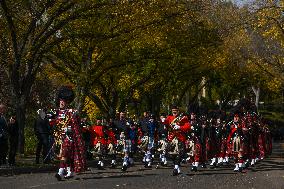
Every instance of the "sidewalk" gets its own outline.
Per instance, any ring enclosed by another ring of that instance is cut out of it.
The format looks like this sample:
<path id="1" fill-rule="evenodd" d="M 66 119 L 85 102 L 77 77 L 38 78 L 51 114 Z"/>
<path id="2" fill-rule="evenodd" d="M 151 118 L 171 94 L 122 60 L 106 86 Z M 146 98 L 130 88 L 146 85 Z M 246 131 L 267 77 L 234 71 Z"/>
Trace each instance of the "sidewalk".
<path id="1" fill-rule="evenodd" d="M 44 163 L 36 164 L 35 161 L 35 156 L 33 155 L 29 156 L 21 157 L 17 156 L 16 159 L 16 166 L 14 166 L 4 165 L 0 166 L 0 176 L 9 176 L 23 174 L 42 173 L 54 172 L 54 173 L 58 170 L 58 166 L 59 162 L 57 161 L 52 162 L 48 164 L 42 164 Z M 87 167 L 95 167 L 97 162 L 96 158 L 92 160 L 87 160 Z"/>
<path id="2" fill-rule="evenodd" d="M 16 166 L 14 166 L 4 165 L 0 166 L 0 176 L 5 176 L 21 174 L 40 173 L 48 172 L 52 171 L 56 171 L 57 168 L 56 163 L 44 164 L 36 164 L 35 161 L 35 156 L 19 157 L 18 155 L 16 158 Z"/>

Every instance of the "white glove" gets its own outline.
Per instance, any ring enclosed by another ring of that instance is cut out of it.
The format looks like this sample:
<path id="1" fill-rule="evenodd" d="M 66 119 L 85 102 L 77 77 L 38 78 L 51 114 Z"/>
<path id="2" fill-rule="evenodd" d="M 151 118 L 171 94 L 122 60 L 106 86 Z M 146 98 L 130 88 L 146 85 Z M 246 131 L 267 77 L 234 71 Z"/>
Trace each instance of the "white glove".
<path id="1" fill-rule="evenodd" d="M 179 130 L 180 128 L 180 126 L 179 125 L 175 125 L 173 129 L 175 130 Z"/>

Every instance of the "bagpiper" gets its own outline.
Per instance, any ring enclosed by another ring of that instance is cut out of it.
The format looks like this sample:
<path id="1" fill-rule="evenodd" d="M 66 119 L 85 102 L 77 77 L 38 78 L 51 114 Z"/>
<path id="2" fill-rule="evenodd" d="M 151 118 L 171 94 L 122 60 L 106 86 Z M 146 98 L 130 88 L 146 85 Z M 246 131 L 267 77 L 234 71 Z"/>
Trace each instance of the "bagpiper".
<path id="1" fill-rule="evenodd" d="M 180 167 L 181 159 L 184 154 L 185 146 L 185 142 L 187 139 L 187 134 L 191 127 L 187 116 L 179 111 L 179 109 L 176 105 L 172 105 L 172 115 L 167 116 L 166 120 L 165 121 L 165 125 L 167 126 L 168 132 L 168 140 L 169 142 L 167 146 L 167 152 L 172 158 L 174 163 L 173 176 L 180 174 Z"/>
<path id="2" fill-rule="evenodd" d="M 167 127 L 165 123 L 166 117 L 166 116 L 164 113 L 160 115 L 160 121 L 158 123 L 158 141 L 157 152 L 159 153 L 160 165 L 165 166 L 167 165 L 167 160 L 166 153 L 168 142 L 167 138 L 168 134 L 168 132 Z M 158 164 L 157 167 L 158 169 Z"/>
<path id="3" fill-rule="evenodd" d="M 59 109 L 55 110 L 55 113 L 52 118 L 51 123 L 52 128 L 55 141 L 53 146 L 56 150 L 55 151 L 60 162 L 58 173 L 54 176 L 60 181 L 64 178 L 68 179 L 74 176 L 74 173 L 83 172 L 86 168 L 85 149 L 85 145 L 82 136 L 82 132 L 80 126 L 80 119 L 77 111 L 68 107 L 74 98 L 74 93 L 72 89 L 68 86 L 62 86 L 59 90 L 57 98 L 57 102 L 59 103 Z M 64 176 L 65 172 L 68 173 Z"/>
<path id="4" fill-rule="evenodd" d="M 134 164 L 134 162 L 133 157 L 137 150 L 138 140 L 138 123 L 135 122 L 130 119 L 126 119 L 126 112 L 122 111 L 118 120 L 117 119 L 114 123 L 119 135 L 119 141 L 117 145 L 122 146 L 123 154 L 123 162 L 121 170 L 126 171 L 128 167 Z"/>
<path id="5" fill-rule="evenodd" d="M 227 139 L 228 152 L 229 156 L 234 158 L 235 162 L 235 166 L 234 171 L 242 171 L 244 167 L 244 152 L 243 154 L 244 146 L 244 138 L 242 130 L 242 125 L 239 113 L 235 112 L 237 113 L 234 113 L 233 121 L 229 122 L 228 125 L 230 128 L 230 132 Z"/>
<path id="6" fill-rule="evenodd" d="M 96 124 L 92 125 L 90 131 L 91 129 L 92 136 L 91 134 L 91 138 L 93 149 L 92 151 L 93 155 L 94 155 L 98 157 L 98 161 L 97 165 L 98 169 L 104 169 L 104 157 L 106 156 L 107 146 L 107 132 L 106 123 L 103 118 L 103 117 L 98 116 L 96 120 Z"/>
<path id="7" fill-rule="evenodd" d="M 201 164 L 204 168 L 207 155 L 207 150 L 206 146 L 207 142 L 207 128 L 206 117 L 200 116 L 202 117 L 198 120 L 195 113 L 191 113 L 191 131 L 189 137 L 190 142 L 192 143 L 191 148 L 191 158 L 192 166 L 191 171 L 197 171 L 198 167 Z"/>
<path id="8" fill-rule="evenodd" d="M 146 144 L 143 150 L 144 150 L 145 154 L 143 160 L 145 169 L 146 168 L 150 168 L 152 165 L 153 157 L 156 144 L 155 143 L 157 131 L 158 126 L 158 122 L 157 122 L 154 114 L 149 115 L 149 119 L 143 132 L 143 137 Z"/>

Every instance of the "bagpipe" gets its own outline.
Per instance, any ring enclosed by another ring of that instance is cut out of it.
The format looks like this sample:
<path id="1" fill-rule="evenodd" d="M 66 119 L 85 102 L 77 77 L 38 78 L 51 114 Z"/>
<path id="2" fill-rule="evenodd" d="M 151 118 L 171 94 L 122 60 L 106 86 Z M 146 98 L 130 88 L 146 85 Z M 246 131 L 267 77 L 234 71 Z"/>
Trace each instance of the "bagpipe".
<path id="1" fill-rule="evenodd" d="M 184 113 L 180 113 L 170 124 L 168 128 L 169 131 L 172 132 L 177 132 L 180 130 L 176 130 L 174 129 L 175 125 L 179 123 L 184 117 L 185 116 Z"/>
<path id="2" fill-rule="evenodd" d="M 51 110 L 51 111 L 47 113 L 47 117 L 49 120 L 51 127 L 53 135 L 55 145 L 57 146 L 61 145 L 62 141 L 62 138 L 64 135 L 69 136 L 72 132 L 71 126 L 68 126 L 69 123 L 71 119 L 71 117 L 68 113 L 68 111 L 64 112 L 61 116 L 62 117 L 58 117 L 58 112 L 55 110 Z"/>

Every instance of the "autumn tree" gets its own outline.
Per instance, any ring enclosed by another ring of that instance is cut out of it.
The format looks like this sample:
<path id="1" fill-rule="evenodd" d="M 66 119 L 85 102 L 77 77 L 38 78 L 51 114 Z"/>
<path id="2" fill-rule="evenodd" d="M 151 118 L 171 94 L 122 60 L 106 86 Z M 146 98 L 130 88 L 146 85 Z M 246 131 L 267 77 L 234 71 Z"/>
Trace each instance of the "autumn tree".
<path id="1" fill-rule="evenodd" d="M 12 91 L 13 102 L 19 124 L 19 140 L 20 152 L 22 153 L 24 149 L 24 131 L 26 116 L 26 108 L 31 96 L 31 90 L 37 75 L 41 70 L 42 66 L 46 60 L 45 55 L 56 45 L 68 39 L 61 37 L 61 30 L 75 20 L 83 17 L 88 18 L 91 14 L 88 10 L 104 5 L 98 4 L 91 6 L 94 4 L 87 3 L 90 1 L 78 1 L 74 0 L 68 1 L 56 1 L 52 0 L 40 1 L 13 1 L 1 0 L 0 2 L 1 44 L 1 62 L 8 70 L 8 76 Z"/>

